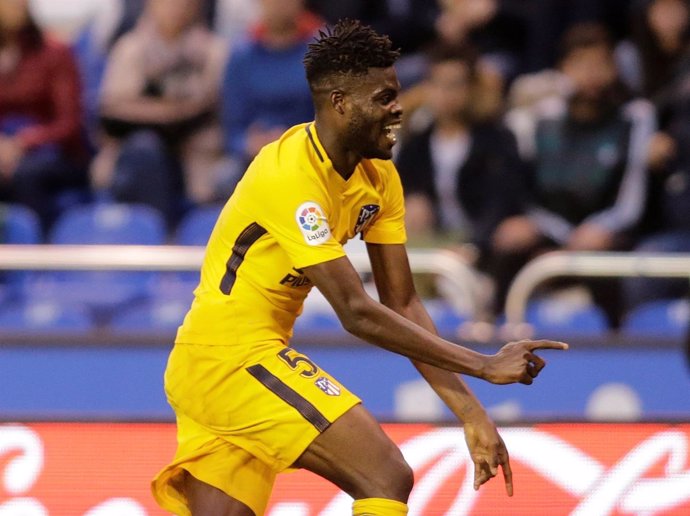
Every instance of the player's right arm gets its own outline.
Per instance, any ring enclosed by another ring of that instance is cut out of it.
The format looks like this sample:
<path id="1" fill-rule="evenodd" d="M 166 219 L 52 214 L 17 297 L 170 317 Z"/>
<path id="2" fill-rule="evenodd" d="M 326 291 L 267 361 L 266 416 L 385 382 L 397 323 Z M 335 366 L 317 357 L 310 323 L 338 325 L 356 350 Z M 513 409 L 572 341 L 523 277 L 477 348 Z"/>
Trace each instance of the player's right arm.
<path id="1" fill-rule="evenodd" d="M 495 355 L 485 355 L 447 341 L 416 324 L 371 298 L 364 289 L 360 277 L 347 257 L 341 257 L 304 268 L 304 272 L 331 304 L 346 330 L 359 338 L 388 350 L 443 369 L 480 378 L 496 384 L 520 383 L 531 384 L 534 377 L 529 373 L 541 359 L 532 353 L 537 349 L 567 349 L 567 344 L 549 340 L 513 342 L 506 345 Z"/>

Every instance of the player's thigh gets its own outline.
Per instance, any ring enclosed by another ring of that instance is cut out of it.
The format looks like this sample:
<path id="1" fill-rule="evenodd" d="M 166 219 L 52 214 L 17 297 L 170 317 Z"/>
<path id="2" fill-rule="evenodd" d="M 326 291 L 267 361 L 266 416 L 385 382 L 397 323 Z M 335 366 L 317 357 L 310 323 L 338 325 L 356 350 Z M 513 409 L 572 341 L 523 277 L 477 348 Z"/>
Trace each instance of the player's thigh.
<path id="1" fill-rule="evenodd" d="M 198 508 L 208 506 L 218 508 L 229 506 L 234 507 L 237 503 L 231 503 L 233 499 L 250 508 L 255 515 L 264 514 L 277 473 L 269 466 L 247 451 L 223 439 L 219 438 L 209 430 L 183 415 L 178 415 L 178 448 L 174 460 L 155 476 L 152 483 L 152 494 L 159 504 L 170 513 L 189 515 L 225 513 L 220 511 L 205 511 Z"/>
<path id="2" fill-rule="evenodd" d="M 254 512 L 246 505 L 238 500 L 230 496 L 221 490 L 196 478 L 188 472 L 185 471 L 180 480 L 181 484 L 179 488 L 186 496 L 192 516 L 256 516 Z"/>
<path id="3" fill-rule="evenodd" d="M 316 438 L 296 462 L 295 466 L 309 470 L 329 480 L 355 498 L 378 497 L 406 501 L 413 484 L 413 473 L 398 447 L 385 433 L 373 416 L 361 405 L 357 405 L 342 416 Z"/>

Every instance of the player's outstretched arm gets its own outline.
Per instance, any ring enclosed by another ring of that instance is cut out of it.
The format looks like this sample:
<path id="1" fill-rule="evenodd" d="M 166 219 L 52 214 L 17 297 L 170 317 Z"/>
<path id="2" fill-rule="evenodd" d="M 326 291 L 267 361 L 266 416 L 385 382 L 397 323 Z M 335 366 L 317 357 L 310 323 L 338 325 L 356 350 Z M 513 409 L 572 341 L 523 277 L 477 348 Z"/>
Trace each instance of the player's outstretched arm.
<path id="1" fill-rule="evenodd" d="M 474 466 L 474 489 L 478 488 L 498 473 L 499 467 L 502 471 L 506 490 L 510 497 L 513 493 L 513 484 L 508 451 L 495 425 L 475 396 L 459 375 L 418 361 L 412 360 L 415 367 L 463 425 L 465 438 Z M 378 293 L 382 303 L 401 315 L 435 334 L 436 328 L 415 290 L 405 248 L 401 245 L 386 245 L 368 244 L 368 249 Z M 544 367 L 544 362 L 540 361 L 538 368 Z"/>
<path id="2" fill-rule="evenodd" d="M 439 368 L 484 379 L 493 383 L 502 384 L 520 382 L 530 385 L 545 363 L 533 352 L 539 349 L 567 349 L 567 344 L 555 341 L 521 341 L 505 345 L 496 355 L 484 355 L 443 339 L 371 298 L 365 291 L 358 274 L 346 256 L 304 268 L 305 273 L 332 305 L 345 329 L 357 337 L 391 351 Z"/>

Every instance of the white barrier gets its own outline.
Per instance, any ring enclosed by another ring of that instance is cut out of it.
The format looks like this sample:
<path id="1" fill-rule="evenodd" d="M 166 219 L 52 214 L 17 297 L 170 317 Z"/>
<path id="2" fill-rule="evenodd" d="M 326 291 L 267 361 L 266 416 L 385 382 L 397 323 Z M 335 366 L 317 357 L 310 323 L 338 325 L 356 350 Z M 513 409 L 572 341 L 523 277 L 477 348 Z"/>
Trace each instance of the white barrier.
<path id="1" fill-rule="evenodd" d="M 594 253 L 555 251 L 533 259 L 516 276 L 507 295 L 505 312 L 508 325 L 524 324 L 525 312 L 529 298 L 537 287 L 545 281 L 557 277 L 633 277 L 690 278 L 690 254 L 676 253 L 641 253 L 607 252 Z"/>
<path id="2" fill-rule="evenodd" d="M 144 246 L 122 245 L 1 245 L 0 250 L 0 270 L 154 270 L 163 271 L 186 270 L 198 270 L 203 260 L 204 248 L 192 246 Z M 411 270 L 419 274 L 433 274 L 439 276 L 445 284 L 442 290 L 448 301 L 459 313 L 466 314 L 473 319 L 477 316 L 482 292 L 476 272 L 454 253 L 438 249 L 409 249 L 408 254 Z M 371 265 L 366 252 L 358 251 L 348 251 L 348 256 L 359 273 L 371 273 Z"/>

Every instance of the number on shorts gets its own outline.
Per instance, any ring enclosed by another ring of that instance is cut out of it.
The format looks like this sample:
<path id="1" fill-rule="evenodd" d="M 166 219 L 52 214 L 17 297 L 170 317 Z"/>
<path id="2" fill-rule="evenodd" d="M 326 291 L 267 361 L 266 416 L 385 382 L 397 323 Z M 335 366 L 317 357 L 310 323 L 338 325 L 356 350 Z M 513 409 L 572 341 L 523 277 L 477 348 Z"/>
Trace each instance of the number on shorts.
<path id="1" fill-rule="evenodd" d="M 300 363 L 306 364 L 309 368 L 300 372 L 300 376 L 307 378 L 311 378 L 319 372 L 319 368 L 310 359 L 290 348 L 286 347 L 277 354 L 279 358 L 285 362 L 291 369 L 297 369 Z"/>

